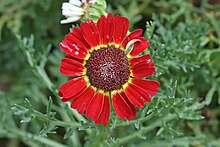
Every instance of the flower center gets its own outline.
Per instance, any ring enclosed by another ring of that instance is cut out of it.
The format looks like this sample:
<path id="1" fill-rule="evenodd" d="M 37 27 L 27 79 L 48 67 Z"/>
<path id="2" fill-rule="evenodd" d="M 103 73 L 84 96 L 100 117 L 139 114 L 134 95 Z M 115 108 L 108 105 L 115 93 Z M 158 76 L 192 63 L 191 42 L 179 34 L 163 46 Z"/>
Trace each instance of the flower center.
<path id="1" fill-rule="evenodd" d="M 128 60 L 124 52 L 121 50 L 112 46 L 110 46 L 110 47 L 98 49 L 99 50 L 94 50 L 91 54 L 89 59 L 87 61 L 85 67 L 87 68 L 87 72 L 86 74 L 89 78 L 91 85 L 92 85 L 107 92 L 108 91 L 112 91 L 121 88 L 123 84 L 125 84 L 128 80 L 130 73 L 129 67 Z"/>

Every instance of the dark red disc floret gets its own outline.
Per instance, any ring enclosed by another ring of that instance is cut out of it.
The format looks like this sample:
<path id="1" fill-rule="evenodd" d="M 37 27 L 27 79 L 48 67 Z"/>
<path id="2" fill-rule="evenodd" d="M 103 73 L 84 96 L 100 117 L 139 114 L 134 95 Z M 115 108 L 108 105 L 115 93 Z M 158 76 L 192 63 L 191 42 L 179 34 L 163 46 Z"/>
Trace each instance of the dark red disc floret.
<path id="1" fill-rule="evenodd" d="M 128 80 L 130 73 L 128 60 L 124 52 L 124 51 L 121 50 L 112 46 L 105 48 L 98 49 L 100 50 L 95 50 L 91 53 L 90 57 L 86 62 L 87 73 L 86 74 L 89 78 L 91 85 L 99 89 L 106 91 L 104 92 L 116 90 L 121 88 L 123 84 L 125 84 Z"/>

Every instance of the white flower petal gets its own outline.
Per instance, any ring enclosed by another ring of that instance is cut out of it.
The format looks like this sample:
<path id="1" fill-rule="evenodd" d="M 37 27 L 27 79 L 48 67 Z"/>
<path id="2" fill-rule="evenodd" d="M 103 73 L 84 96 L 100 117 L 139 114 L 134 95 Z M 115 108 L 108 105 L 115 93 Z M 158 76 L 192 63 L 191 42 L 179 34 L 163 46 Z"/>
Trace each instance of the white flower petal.
<path id="1" fill-rule="evenodd" d="M 80 16 L 84 14 L 84 11 L 79 11 L 81 12 L 77 11 L 63 10 L 62 11 L 62 15 L 67 16 Z"/>
<path id="2" fill-rule="evenodd" d="M 69 2 L 66 2 L 62 3 L 62 14 L 68 18 L 64 20 L 61 20 L 60 23 L 63 24 L 77 21 L 78 20 L 86 13 L 87 9 L 86 5 L 87 7 L 88 5 L 88 9 L 91 3 L 92 4 L 96 2 L 96 0 L 69 0 Z M 81 7 L 84 6 L 85 8 Z"/>
<path id="3" fill-rule="evenodd" d="M 80 7 L 82 4 L 83 3 L 79 0 L 69 0 L 69 4 L 70 2 L 72 4 Z"/>
<path id="4" fill-rule="evenodd" d="M 83 11 L 83 9 L 75 5 L 68 3 L 63 3 L 62 5 L 62 9 L 65 10 L 77 11 L 81 12 L 79 11 Z"/>
<path id="5" fill-rule="evenodd" d="M 80 19 L 80 17 L 70 17 L 66 19 L 68 20 L 66 21 L 73 22 L 74 22 Z"/>
<path id="6" fill-rule="evenodd" d="M 82 0 L 82 3 L 87 3 L 87 0 Z"/>
<path id="7" fill-rule="evenodd" d="M 92 4 L 96 2 L 96 0 L 90 0 L 89 3 Z"/>
<path id="8" fill-rule="evenodd" d="M 76 16 L 74 17 L 70 17 L 64 20 L 61 20 L 60 23 L 63 24 L 74 22 L 80 19 L 80 17 Z"/>
<path id="9" fill-rule="evenodd" d="M 63 24 L 67 24 L 68 23 L 67 20 L 61 20 L 60 23 Z"/>

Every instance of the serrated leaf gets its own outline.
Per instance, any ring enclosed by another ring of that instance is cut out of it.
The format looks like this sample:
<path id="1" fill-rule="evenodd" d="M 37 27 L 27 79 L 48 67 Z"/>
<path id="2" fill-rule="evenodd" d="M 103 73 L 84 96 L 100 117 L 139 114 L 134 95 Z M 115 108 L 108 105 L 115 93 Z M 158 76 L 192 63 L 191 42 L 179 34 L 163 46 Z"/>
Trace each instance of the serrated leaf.
<path id="1" fill-rule="evenodd" d="M 191 120 L 199 120 L 204 119 L 204 115 L 203 117 L 200 113 L 199 115 L 199 112 L 193 112 L 195 113 L 191 112 L 187 112 L 189 113 L 183 113 L 179 114 L 179 117 L 184 119 Z"/>
<path id="2" fill-rule="evenodd" d="M 57 132 L 55 131 L 58 127 L 55 126 L 51 124 L 47 125 L 49 124 L 44 124 L 43 128 L 40 132 L 39 136 L 43 137 L 47 137 L 47 134 L 51 134 L 52 133 L 53 134 Z"/>
<path id="3" fill-rule="evenodd" d="M 152 38 L 154 30 L 155 30 L 156 23 L 152 21 L 147 21 L 146 24 L 146 30 L 144 34 L 144 36 L 148 39 L 146 40 L 150 40 Z"/>
<path id="4" fill-rule="evenodd" d="M 209 105 L 211 103 L 212 99 L 213 96 L 215 91 L 216 91 L 216 85 L 214 82 L 211 88 L 208 92 L 205 98 L 206 105 Z"/>
<path id="5" fill-rule="evenodd" d="M 146 135 L 138 135 L 138 139 L 139 138 L 143 140 L 146 140 L 147 139 Z"/>
<path id="6" fill-rule="evenodd" d="M 85 130 L 91 128 L 97 128 L 95 126 L 90 124 L 91 123 L 85 123 L 81 121 L 81 124 L 82 126 L 78 128 L 78 132 L 79 131 Z"/>
<path id="7" fill-rule="evenodd" d="M 33 108 L 30 102 L 26 97 L 24 102 L 25 106 L 29 109 L 30 112 Z"/>
<path id="8" fill-rule="evenodd" d="M 27 114 L 29 110 L 22 106 L 18 105 L 15 104 L 12 108 L 11 108 L 15 115 L 22 115 Z"/>
<path id="9" fill-rule="evenodd" d="M 33 119 L 30 117 L 23 117 L 21 121 L 19 122 L 22 123 L 27 123 L 31 121 Z"/>
<path id="10" fill-rule="evenodd" d="M 159 136 L 164 130 L 164 128 L 162 127 L 157 131 L 156 135 Z"/>
<path id="11" fill-rule="evenodd" d="M 67 127 L 66 132 L 64 136 L 64 139 L 67 139 L 71 137 L 76 130 L 75 128 L 68 128 Z"/>
<path id="12" fill-rule="evenodd" d="M 118 138 L 112 137 L 110 137 L 111 141 L 115 144 L 119 143 L 118 142 Z"/>
<path id="13" fill-rule="evenodd" d="M 50 118 L 51 108 L 53 102 L 51 97 L 49 97 L 49 99 L 46 111 L 47 113 L 47 117 Z"/>
<path id="14" fill-rule="evenodd" d="M 134 125 L 137 130 L 140 128 L 140 122 L 138 120 Z"/>

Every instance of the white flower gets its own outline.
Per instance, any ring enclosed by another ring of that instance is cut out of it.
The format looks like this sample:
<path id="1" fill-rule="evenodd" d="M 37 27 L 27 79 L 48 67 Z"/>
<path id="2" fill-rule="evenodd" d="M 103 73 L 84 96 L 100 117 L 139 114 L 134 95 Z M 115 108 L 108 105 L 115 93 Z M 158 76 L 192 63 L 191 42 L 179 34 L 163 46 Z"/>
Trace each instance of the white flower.
<path id="1" fill-rule="evenodd" d="M 69 0 L 69 2 L 64 2 L 62 5 L 62 14 L 67 18 L 63 20 L 62 19 L 60 23 L 63 24 L 74 22 L 78 20 L 84 15 L 86 14 L 91 4 L 95 3 L 97 1 L 95 0 Z"/>

